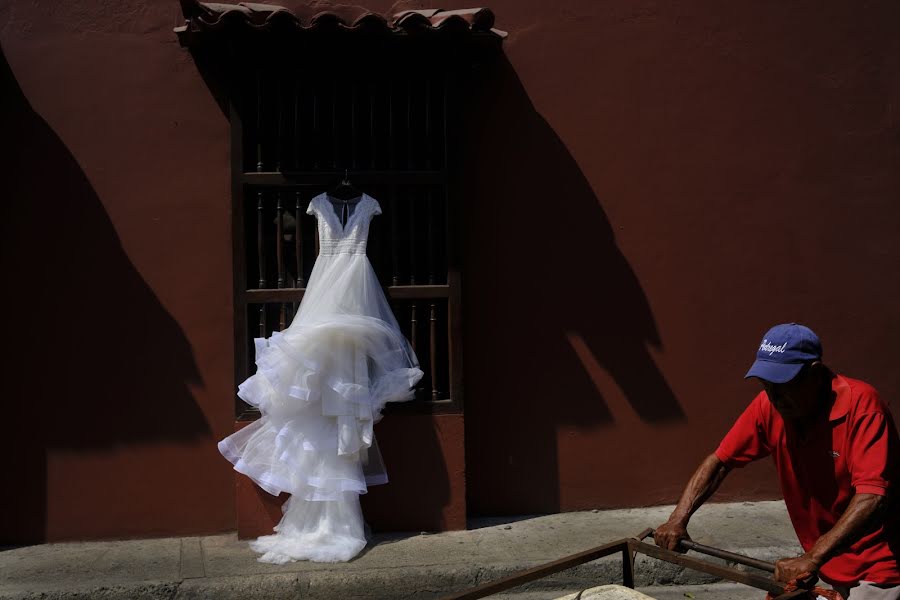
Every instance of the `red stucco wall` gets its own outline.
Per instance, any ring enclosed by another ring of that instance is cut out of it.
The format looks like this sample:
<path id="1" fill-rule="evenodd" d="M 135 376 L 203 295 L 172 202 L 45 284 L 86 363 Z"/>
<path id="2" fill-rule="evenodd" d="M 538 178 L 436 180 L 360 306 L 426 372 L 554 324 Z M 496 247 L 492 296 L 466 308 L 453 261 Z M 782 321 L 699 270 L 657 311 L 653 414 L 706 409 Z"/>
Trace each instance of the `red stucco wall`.
<path id="1" fill-rule="evenodd" d="M 181 51 L 171 31 L 178 4 L 13 2 L 0 9 L 0 43 L 13 76 L 3 73 L 3 257 L 4 293 L 7 349 L 5 367 L 6 441 L 14 452 L 3 499 L 3 540 L 21 541 L 123 537 L 226 530 L 234 528 L 233 476 L 217 455 L 214 440 L 230 432 L 233 422 L 228 125 L 186 53 Z"/>
<path id="2" fill-rule="evenodd" d="M 483 83 L 467 104 L 463 210 L 465 230 L 466 490 L 469 514 L 505 514 L 668 502 L 756 390 L 741 379 L 766 326 L 797 319 L 819 331 L 832 366 L 877 385 L 888 399 L 900 396 L 900 375 L 892 366 L 900 323 L 893 305 L 898 291 L 898 102 L 900 86 L 900 43 L 893 29 L 898 10 L 893 3 L 682 3 L 496 1 L 497 26 L 509 31 L 504 59 L 479 71 Z M 179 4 L 12 2 L 0 8 L 0 45 L 10 68 L 3 78 L 3 270 L 7 283 L 6 437 L 15 459 L 6 475 L 14 494 L 4 494 L 3 540 L 69 539 L 213 532 L 236 528 L 235 479 L 213 444 L 233 429 L 228 124 L 188 54 L 179 48 L 171 28 L 180 22 Z M 447 475 L 429 497 L 458 522 L 462 419 L 436 438 Z M 778 495 L 770 468 L 765 464 L 736 475 L 720 498 L 758 498 Z M 383 422 L 382 446 L 395 483 L 405 477 L 403 417 Z M 391 9 L 387 1 L 364 3 L 377 12 Z"/>
<path id="3" fill-rule="evenodd" d="M 587 2 L 494 2 L 501 25 L 512 32 L 504 47 L 509 61 L 485 72 L 485 92 L 472 100 L 467 161 L 467 237 L 466 320 L 468 484 L 471 513 L 528 512 L 672 502 L 701 457 L 710 452 L 758 388 L 742 380 L 764 331 L 772 324 L 794 320 L 810 324 L 822 337 L 827 361 L 838 370 L 870 381 L 889 399 L 900 397 L 900 374 L 894 366 L 900 323 L 894 300 L 898 293 L 900 194 L 897 103 L 900 98 L 900 44 L 893 28 L 899 13 L 896 3 L 839 3 Z M 718 498 L 754 498 L 778 496 L 771 467 L 764 463 L 733 476 Z"/>

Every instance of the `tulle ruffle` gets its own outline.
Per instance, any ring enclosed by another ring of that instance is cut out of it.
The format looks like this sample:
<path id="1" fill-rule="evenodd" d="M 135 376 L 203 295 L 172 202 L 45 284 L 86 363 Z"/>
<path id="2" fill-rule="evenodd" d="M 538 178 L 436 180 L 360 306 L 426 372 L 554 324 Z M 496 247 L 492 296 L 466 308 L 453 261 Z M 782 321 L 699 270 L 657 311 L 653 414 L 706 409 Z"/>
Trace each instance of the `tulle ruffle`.
<path id="1" fill-rule="evenodd" d="M 367 486 L 387 482 L 387 477 L 374 438 L 373 426 L 379 419 L 386 403 L 411 399 L 422 371 L 409 365 L 396 331 L 374 317 L 341 315 L 329 321 L 292 327 L 269 338 L 257 340 L 257 372 L 239 387 L 239 397 L 259 409 L 264 416 L 218 443 L 220 451 L 234 465 L 235 469 L 253 479 L 261 488 L 274 495 L 286 492 L 313 501 L 332 500 L 347 492 L 366 493 Z"/>
<path id="2" fill-rule="evenodd" d="M 261 413 L 279 417 L 304 412 L 309 406 L 320 403 L 324 416 L 349 416 L 361 420 L 377 422 L 386 403 L 410 400 L 413 395 L 413 387 L 423 375 L 405 350 L 408 344 L 399 331 L 379 318 L 360 315 L 332 315 L 326 320 L 293 326 L 266 339 L 255 339 L 257 372 L 238 387 L 238 394 L 245 402 L 259 408 Z"/>

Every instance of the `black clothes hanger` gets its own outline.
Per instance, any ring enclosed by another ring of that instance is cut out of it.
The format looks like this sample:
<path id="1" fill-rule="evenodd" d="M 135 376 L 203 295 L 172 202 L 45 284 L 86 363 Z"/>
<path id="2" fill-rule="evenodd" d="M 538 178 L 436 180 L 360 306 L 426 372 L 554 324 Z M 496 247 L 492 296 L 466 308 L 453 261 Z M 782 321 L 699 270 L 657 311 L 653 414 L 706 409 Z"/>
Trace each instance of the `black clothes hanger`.
<path id="1" fill-rule="evenodd" d="M 325 195 L 331 202 L 340 220 L 342 226 L 345 226 L 351 215 L 350 206 L 355 206 L 362 198 L 362 192 L 357 189 L 349 180 L 349 173 L 346 168 L 343 180 L 334 188 Z"/>
<path id="2" fill-rule="evenodd" d="M 362 196 L 362 192 L 359 190 L 350 182 L 348 170 L 345 169 L 345 173 L 344 177 L 336 187 L 331 190 L 328 194 L 329 197 L 343 202 L 347 202 L 351 203 L 358 202 Z"/>

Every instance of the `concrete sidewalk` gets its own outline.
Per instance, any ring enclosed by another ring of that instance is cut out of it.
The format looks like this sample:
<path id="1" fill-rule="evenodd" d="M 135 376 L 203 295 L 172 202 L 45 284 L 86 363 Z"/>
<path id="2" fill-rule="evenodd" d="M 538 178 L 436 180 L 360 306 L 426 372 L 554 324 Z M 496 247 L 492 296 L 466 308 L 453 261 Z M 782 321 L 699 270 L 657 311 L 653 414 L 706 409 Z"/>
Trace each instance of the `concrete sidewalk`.
<path id="1" fill-rule="evenodd" d="M 483 519 L 470 522 L 470 530 L 427 535 L 376 535 L 362 554 L 349 563 L 329 564 L 301 562 L 280 566 L 259 563 L 245 541 L 239 541 L 234 534 L 202 537 L 54 544 L 7 549 L 0 553 L 0 599 L 185 599 L 202 598 L 248 599 L 435 598 L 608 542 L 633 535 L 666 520 L 672 506 L 608 511 L 594 511 L 505 519 Z M 768 560 L 797 554 L 800 550 L 782 502 L 708 504 L 695 515 L 689 531 L 696 541 Z M 579 589 L 621 581 L 621 556 L 611 556 L 530 584 L 523 591 Z M 713 578 L 641 556 L 635 568 L 638 586 L 709 583 Z"/>

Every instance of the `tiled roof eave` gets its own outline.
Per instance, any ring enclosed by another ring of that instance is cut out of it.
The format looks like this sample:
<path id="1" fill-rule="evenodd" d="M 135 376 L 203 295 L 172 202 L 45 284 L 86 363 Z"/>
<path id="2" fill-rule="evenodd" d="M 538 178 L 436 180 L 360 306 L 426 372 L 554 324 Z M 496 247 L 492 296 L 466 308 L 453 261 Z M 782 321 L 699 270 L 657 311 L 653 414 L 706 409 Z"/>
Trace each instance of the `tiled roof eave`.
<path id="1" fill-rule="evenodd" d="M 388 17 L 353 7 L 347 7 L 340 11 L 295 12 L 281 6 L 251 3 L 231 4 L 206 3 L 195 0 L 180 0 L 186 23 L 174 29 L 182 45 L 191 46 L 210 36 L 215 37 L 232 31 L 275 32 L 301 35 L 332 32 L 346 34 L 360 33 L 389 35 L 403 38 L 417 36 L 455 36 L 500 42 L 507 34 L 494 28 L 494 15 L 488 8 L 477 8 L 446 11 L 438 9 L 430 9 L 400 12 Z"/>

